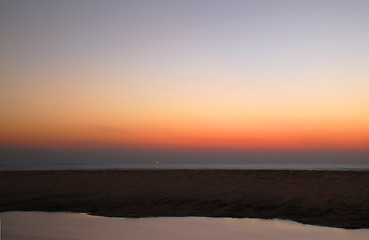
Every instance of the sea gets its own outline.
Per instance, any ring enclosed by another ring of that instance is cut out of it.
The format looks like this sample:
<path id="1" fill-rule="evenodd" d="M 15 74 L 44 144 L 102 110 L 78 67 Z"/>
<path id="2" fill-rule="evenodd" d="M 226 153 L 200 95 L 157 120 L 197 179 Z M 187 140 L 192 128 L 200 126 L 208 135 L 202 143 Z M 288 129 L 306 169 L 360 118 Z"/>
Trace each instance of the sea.
<path id="1" fill-rule="evenodd" d="M 361 164 L 362 165 L 356 164 L 284 164 L 280 163 L 276 164 L 220 164 L 216 163 L 210 164 L 171 164 L 156 162 L 149 164 L 27 164 L 0 164 L 0 171 L 9 171 L 32 170 L 320 170 L 343 171 L 369 171 L 369 165 Z"/>

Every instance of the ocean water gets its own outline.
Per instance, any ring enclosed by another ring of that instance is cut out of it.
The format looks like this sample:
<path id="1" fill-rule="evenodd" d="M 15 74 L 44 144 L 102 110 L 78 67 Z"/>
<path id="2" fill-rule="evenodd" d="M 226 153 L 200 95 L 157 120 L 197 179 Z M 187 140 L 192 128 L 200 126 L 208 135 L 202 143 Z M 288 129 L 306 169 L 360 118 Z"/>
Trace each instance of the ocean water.
<path id="1" fill-rule="evenodd" d="M 110 170 L 153 170 L 188 169 L 223 170 L 221 169 L 228 170 L 330 170 L 353 171 L 369 171 L 369 165 L 345 164 L 162 164 L 158 162 L 150 164 L 32 164 L 28 165 L 22 164 L 4 164 L 0 165 L 0 171 L 30 170 Z"/>
<path id="2" fill-rule="evenodd" d="M 101 217 L 75 213 L 18 212 L 7 212 L 0 213 L 2 237 L 5 240 L 96 240 L 106 239 L 113 240 L 117 239 L 146 240 L 170 240 L 174 239 L 179 240 L 203 240 L 207 239 L 216 240 L 242 240 L 246 239 L 261 240 L 344 240 L 351 239 L 360 240 L 369 239 L 369 229 L 351 230 L 305 225 L 289 221 L 279 220 L 243 219 L 221 218 L 189 217 L 179 217 L 175 218 L 171 217 L 149 218 L 134 219 Z"/>

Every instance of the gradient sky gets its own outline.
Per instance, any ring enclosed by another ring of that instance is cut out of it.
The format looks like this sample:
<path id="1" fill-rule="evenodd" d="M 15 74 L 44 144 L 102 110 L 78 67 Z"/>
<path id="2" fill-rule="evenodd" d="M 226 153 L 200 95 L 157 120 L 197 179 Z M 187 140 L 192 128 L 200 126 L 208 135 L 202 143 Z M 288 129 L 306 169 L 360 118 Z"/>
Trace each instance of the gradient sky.
<path id="1" fill-rule="evenodd" d="M 268 1 L 264 0 L 246 1 L 227 0 L 167 1 L 82 1 L 2 0 L 0 4 L 0 146 L 7 147 L 82 149 L 89 148 L 110 149 L 123 148 L 146 149 L 205 149 L 270 150 L 340 150 L 361 151 L 369 148 L 369 1 L 324 1 Z"/>

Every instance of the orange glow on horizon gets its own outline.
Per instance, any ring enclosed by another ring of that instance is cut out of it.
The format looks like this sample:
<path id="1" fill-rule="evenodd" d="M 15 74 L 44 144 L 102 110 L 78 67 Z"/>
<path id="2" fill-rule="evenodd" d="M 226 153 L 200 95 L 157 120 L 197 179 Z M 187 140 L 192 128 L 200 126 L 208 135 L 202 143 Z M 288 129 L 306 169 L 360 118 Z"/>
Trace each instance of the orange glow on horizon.
<path id="1" fill-rule="evenodd" d="M 15 146 L 53 148 L 69 148 L 73 149 L 84 148 L 126 148 L 151 149 L 196 149 L 207 148 L 212 149 L 257 150 L 294 150 L 323 149 L 358 150 L 369 149 L 369 132 L 362 131 L 363 127 L 349 128 L 329 128 L 328 126 L 312 129 L 307 127 L 303 128 L 292 127 L 247 129 L 240 130 L 240 128 L 221 129 L 207 128 L 203 126 L 198 127 L 192 126 L 188 126 L 181 128 L 169 125 L 166 127 L 149 127 L 125 131 L 113 128 L 105 128 L 97 129 L 73 126 L 56 128 L 32 129 L 7 129 L 7 132 L 3 131 L 0 137 L 0 145 Z"/>

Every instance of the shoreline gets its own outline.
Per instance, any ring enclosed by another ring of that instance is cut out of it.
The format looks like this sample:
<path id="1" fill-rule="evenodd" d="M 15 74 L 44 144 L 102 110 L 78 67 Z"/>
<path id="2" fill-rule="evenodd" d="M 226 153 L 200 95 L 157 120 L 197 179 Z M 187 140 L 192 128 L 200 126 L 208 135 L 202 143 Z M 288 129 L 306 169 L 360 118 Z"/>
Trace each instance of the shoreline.
<path id="1" fill-rule="evenodd" d="M 11 211 L 65 211 L 86 213 L 90 215 L 113 217 L 183 217 L 187 216 L 216 217 L 277 219 L 290 220 L 307 224 L 352 229 L 369 228 L 369 171 L 289 170 L 41 170 L 36 171 L 0 171 L 0 212 Z"/>
<path id="2" fill-rule="evenodd" d="M 0 172 L 13 171 L 73 171 L 77 170 L 84 171 L 103 171 L 107 170 L 111 171 L 150 170 L 228 170 L 241 170 L 245 171 L 252 170 L 261 171 L 265 170 L 288 171 L 292 170 L 293 171 L 369 171 L 369 165 L 361 164 L 354 165 L 342 164 L 211 164 L 213 165 L 205 164 L 167 164 L 162 164 L 120 164 L 109 164 L 105 165 L 93 164 L 61 164 L 57 165 L 49 164 L 31 164 L 33 165 L 15 164 L 11 165 L 7 164 L 0 164 Z"/>

